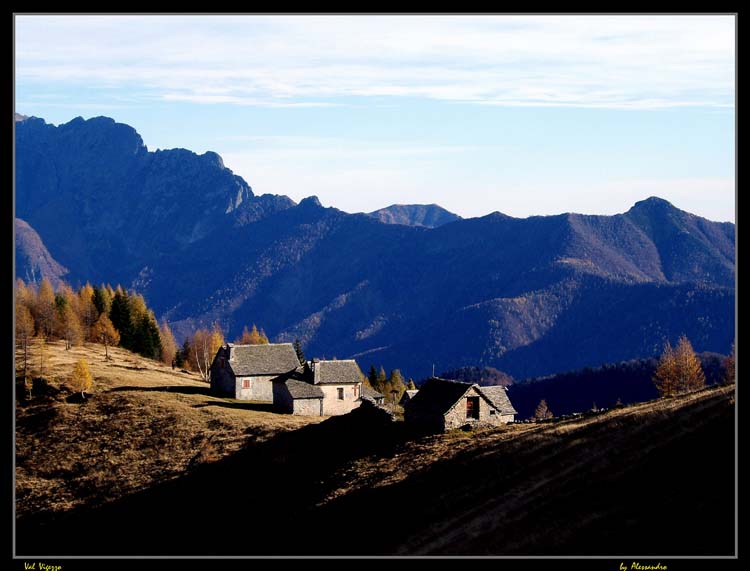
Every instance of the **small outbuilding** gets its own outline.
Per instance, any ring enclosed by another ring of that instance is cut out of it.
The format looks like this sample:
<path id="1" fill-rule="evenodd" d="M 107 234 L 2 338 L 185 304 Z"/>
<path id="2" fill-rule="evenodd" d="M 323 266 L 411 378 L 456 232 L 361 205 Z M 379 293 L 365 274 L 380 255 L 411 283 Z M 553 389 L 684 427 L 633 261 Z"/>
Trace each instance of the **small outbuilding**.
<path id="1" fill-rule="evenodd" d="M 483 391 L 484 387 L 475 384 L 437 378 L 431 378 L 420 388 L 418 393 L 406 404 L 404 418 L 407 423 L 422 430 L 433 432 L 441 432 L 466 426 L 487 425 L 500 425 L 513 421 L 515 411 L 511 414 L 505 406 L 498 407 Z"/>
<path id="2" fill-rule="evenodd" d="M 313 359 L 310 363 L 313 384 L 323 392 L 323 415 L 334 415 L 345 414 L 360 406 L 363 376 L 360 369 L 355 360 L 325 360 Z"/>
<path id="3" fill-rule="evenodd" d="M 324 394 L 321 388 L 305 381 L 294 378 L 280 378 L 273 381 L 273 396 L 274 408 L 280 412 L 296 415 L 315 416 L 320 416 L 324 414 L 324 408 L 323 404 Z"/>

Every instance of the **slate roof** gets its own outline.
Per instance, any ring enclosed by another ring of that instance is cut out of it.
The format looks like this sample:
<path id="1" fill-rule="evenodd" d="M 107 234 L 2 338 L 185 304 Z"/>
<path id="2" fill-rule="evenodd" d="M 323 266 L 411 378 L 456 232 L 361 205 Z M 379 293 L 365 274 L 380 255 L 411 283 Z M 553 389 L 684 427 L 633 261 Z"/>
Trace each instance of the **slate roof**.
<path id="1" fill-rule="evenodd" d="M 303 399 L 324 398 L 324 394 L 321 388 L 319 387 L 303 381 L 288 378 L 274 382 L 284 383 L 293 399 Z"/>
<path id="2" fill-rule="evenodd" d="M 414 390 L 405 390 L 399 402 L 400 405 L 405 406 L 408 402 L 412 400 L 414 396 L 418 393 L 418 389 Z"/>
<path id="3" fill-rule="evenodd" d="M 363 376 L 355 360 L 330 360 L 328 361 L 318 361 L 313 363 L 314 369 L 314 380 L 315 384 L 345 384 L 358 383 L 362 381 Z"/>
<path id="4" fill-rule="evenodd" d="M 458 381 L 435 378 L 431 378 L 420 388 L 415 396 L 409 401 L 405 405 L 410 411 L 415 412 L 441 414 L 448 412 L 453 405 L 470 390 L 473 384 Z"/>
<path id="5" fill-rule="evenodd" d="M 279 375 L 298 368 L 300 364 L 291 342 L 281 344 L 249 345 L 230 345 L 231 356 L 229 363 L 236 376 L 267 375 Z"/>
<path id="6" fill-rule="evenodd" d="M 364 399 L 369 399 L 373 401 L 377 399 L 384 399 L 384 395 L 373 389 L 363 384 L 361 388 L 361 397 Z"/>
<path id="7" fill-rule="evenodd" d="M 478 388 L 480 392 L 484 394 L 491 403 L 503 414 L 517 414 L 517 412 L 514 408 L 507 394 L 505 387 L 501 386 L 480 386 Z"/>

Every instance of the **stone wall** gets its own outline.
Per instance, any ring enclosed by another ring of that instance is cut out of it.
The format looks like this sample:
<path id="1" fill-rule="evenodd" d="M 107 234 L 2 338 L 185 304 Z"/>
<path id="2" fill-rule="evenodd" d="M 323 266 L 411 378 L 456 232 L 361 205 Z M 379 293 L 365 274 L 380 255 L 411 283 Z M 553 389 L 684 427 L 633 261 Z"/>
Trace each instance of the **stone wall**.
<path id="1" fill-rule="evenodd" d="M 477 390 L 473 386 L 445 415 L 445 429 L 448 430 L 461 427 L 467 424 L 482 424 L 501 425 L 513 421 L 513 415 L 500 415 Z M 470 397 L 479 397 L 479 419 L 467 418 L 467 399 Z M 490 413 L 495 410 L 495 414 Z"/>
<path id="2" fill-rule="evenodd" d="M 221 368 L 219 359 L 215 359 L 211 366 L 210 384 L 212 393 L 221 396 L 235 398 L 235 379 L 225 361 L 225 365 Z M 223 348 L 217 354 L 218 358 L 224 356 Z"/>
<path id="3" fill-rule="evenodd" d="M 344 384 L 338 385 L 330 384 L 323 384 L 317 385 L 322 389 L 324 394 L 323 407 L 323 414 L 328 416 L 345 414 L 360 406 L 361 402 L 358 397 L 361 393 L 361 383 L 356 384 Z M 344 397 L 342 401 L 338 397 L 338 388 L 343 388 L 344 392 Z"/>
<path id="4" fill-rule="evenodd" d="M 321 416 L 321 398 L 309 398 L 307 399 L 295 399 L 293 405 L 294 406 L 292 414 L 296 415 L 315 416 Z"/>
<path id="5" fill-rule="evenodd" d="M 235 386 L 236 394 L 235 398 L 243 400 L 252 400 L 266 402 L 273 402 L 273 385 L 272 381 L 276 376 L 272 375 L 270 376 L 261 376 L 237 377 Z M 246 378 L 250 381 L 250 388 L 243 388 L 243 383 Z"/>

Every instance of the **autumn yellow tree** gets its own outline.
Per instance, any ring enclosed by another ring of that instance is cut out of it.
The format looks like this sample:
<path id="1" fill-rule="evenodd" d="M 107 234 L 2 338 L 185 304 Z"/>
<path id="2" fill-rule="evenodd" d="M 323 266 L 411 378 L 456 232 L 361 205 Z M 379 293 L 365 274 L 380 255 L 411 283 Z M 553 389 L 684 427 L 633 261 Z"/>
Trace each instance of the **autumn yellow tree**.
<path id="1" fill-rule="evenodd" d="M 553 418 L 554 416 L 552 412 L 549 408 L 547 403 L 545 399 L 542 399 L 535 410 L 534 417 L 537 420 L 544 420 Z"/>
<path id="2" fill-rule="evenodd" d="M 252 325 L 252 330 L 249 332 L 247 326 L 244 327 L 241 337 L 237 341 L 238 344 L 252 344 L 250 345 L 268 344 L 269 341 L 265 333 L 261 331 L 259 332 L 255 324 Z"/>
<path id="3" fill-rule="evenodd" d="M 93 327 L 98 317 L 98 312 L 93 300 L 94 296 L 94 289 L 88 282 L 78 291 L 78 314 L 83 338 L 87 341 L 95 340 L 93 337 Z"/>
<path id="4" fill-rule="evenodd" d="M 168 365 L 172 365 L 177 353 L 177 345 L 168 323 L 164 320 L 160 327 L 161 351 L 161 358 L 162 362 Z"/>
<path id="5" fill-rule="evenodd" d="M 691 392 L 705 387 L 705 376 L 700 362 L 690 342 L 684 334 L 678 341 L 678 344 L 675 350 L 675 358 L 677 366 L 678 390 L 679 393 Z"/>
<path id="6" fill-rule="evenodd" d="M 77 313 L 70 304 L 65 304 L 59 311 L 58 319 L 59 323 L 58 328 L 59 335 L 65 340 L 65 349 L 69 350 L 72 346 L 80 343 L 81 335 L 81 329 Z"/>
<path id="7" fill-rule="evenodd" d="M 678 378 L 677 361 L 675 351 L 668 340 L 665 344 L 652 380 L 661 398 L 669 398 L 675 396 L 678 391 Z"/>
<path id="8" fill-rule="evenodd" d="M 28 362 L 29 344 L 34 332 L 34 320 L 28 307 L 21 300 L 17 299 L 16 302 L 15 331 L 16 341 L 23 352 L 23 375 L 25 380 L 28 375 Z"/>
<path id="9" fill-rule="evenodd" d="M 97 341 L 101 342 L 105 347 L 105 360 L 109 360 L 108 351 L 108 345 L 117 345 L 120 339 L 120 335 L 113 325 L 108 316 L 104 313 L 102 313 L 96 322 L 93 329 L 93 334 Z"/>
<path id="10" fill-rule="evenodd" d="M 93 378 L 90 372 L 87 360 L 81 359 L 76 362 L 69 380 L 74 391 L 81 393 L 82 398 L 85 398 L 85 392 L 90 391 L 93 386 Z"/>
<path id="11" fill-rule="evenodd" d="M 34 311 L 37 328 L 37 333 L 47 337 L 51 336 L 54 329 L 56 308 L 54 291 L 50 281 L 45 277 L 40 284 L 36 297 Z"/>
<path id="12" fill-rule="evenodd" d="M 210 382 L 210 366 L 215 356 L 219 349 L 224 343 L 224 336 L 219 326 L 215 323 L 211 331 L 204 329 L 200 329 L 196 331 L 191 342 L 191 356 L 190 361 L 197 369 L 204 381 Z"/>

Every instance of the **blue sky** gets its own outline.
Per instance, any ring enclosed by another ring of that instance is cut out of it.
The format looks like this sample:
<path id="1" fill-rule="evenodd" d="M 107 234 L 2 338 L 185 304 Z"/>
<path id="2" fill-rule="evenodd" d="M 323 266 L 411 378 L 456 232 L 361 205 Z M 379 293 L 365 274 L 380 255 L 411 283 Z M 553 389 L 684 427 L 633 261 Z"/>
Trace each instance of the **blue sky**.
<path id="1" fill-rule="evenodd" d="M 16 111 L 58 124 L 79 116 L 106 115 L 137 128 L 149 149 L 181 147 L 219 153 L 228 167 L 245 178 L 257 193 L 287 194 L 297 201 L 315 193 L 325 205 L 352 212 L 373 210 L 394 203 L 437 203 L 465 217 L 500 211 L 513 216 L 573 212 L 611 214 L 625 211 L 636 201 L 655 194 L 709 219 L 735 221 L 735 19 L 730 16 L 25 16 L 16 16 Z"/>

